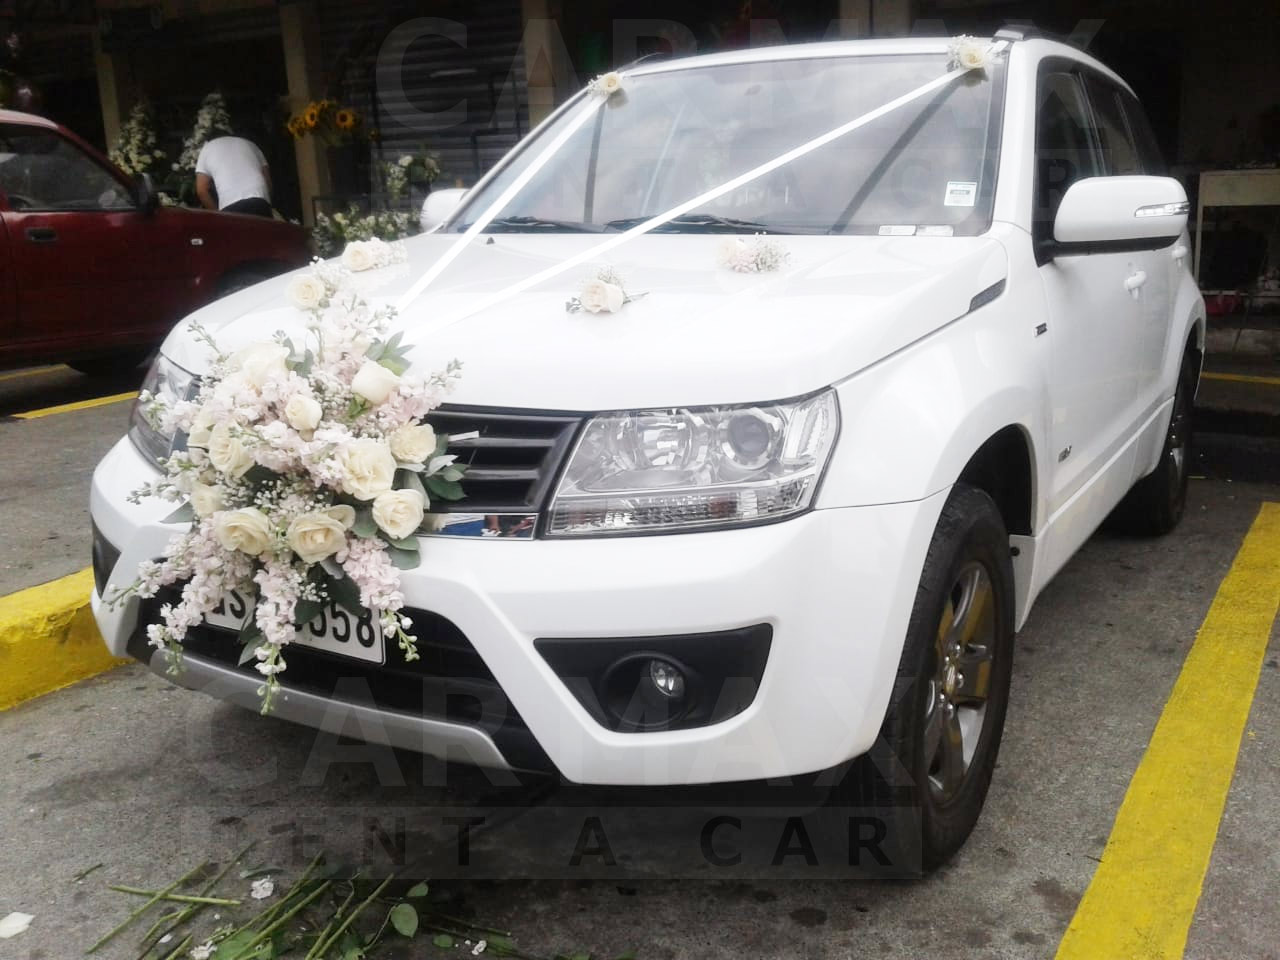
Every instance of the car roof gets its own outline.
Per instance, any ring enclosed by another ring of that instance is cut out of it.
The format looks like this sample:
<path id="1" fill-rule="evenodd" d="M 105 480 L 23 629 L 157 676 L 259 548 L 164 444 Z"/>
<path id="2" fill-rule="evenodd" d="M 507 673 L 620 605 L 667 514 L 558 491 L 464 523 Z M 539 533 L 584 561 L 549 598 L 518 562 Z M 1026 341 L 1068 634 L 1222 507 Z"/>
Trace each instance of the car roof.
<path id="1" fill-rule="evenodd" d="M 841 57 L 934 54 L 946 53 L 954 37 L 911 37 L 811 42 L 748 48 L 678 58 L 645 60 L 623 68 L 628 74 L 638 76 L 708 66 L 775 61 Z M 1052 56 L 1071 59 L 1093 68 L 1129 89 L 1129 85 L 1111 69 L 1091 55 L 1067 43 L 1046 39 L 1008 40 L 1019 53 L 1039 59 Z"/>
<path id="2" fill-rule="evenodd" d="M 56 130 L 61 128 L 57 123 L 41 116 L 12 110 L 0 109 L 0 123 L 16 123 Z"/>

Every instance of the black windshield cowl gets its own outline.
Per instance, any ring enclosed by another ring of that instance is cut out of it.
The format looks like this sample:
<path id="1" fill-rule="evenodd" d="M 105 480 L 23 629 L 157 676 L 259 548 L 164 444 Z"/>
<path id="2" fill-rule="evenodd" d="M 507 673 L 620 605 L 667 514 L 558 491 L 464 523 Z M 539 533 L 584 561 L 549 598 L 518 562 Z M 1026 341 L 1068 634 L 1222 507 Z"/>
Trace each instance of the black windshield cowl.
<path id="1" fill-rule="evenodd" d="M 485 227 L 484 232 L 551 232 L 574 233 L 600 233 L 603 228 L 598 225 L 578 222 L 548 219 L 531 216 L 514 216 L 502 218 L 497 218 Z M 457 232 L 465 232 L 472 224 L 460 224 Z"/>
<path id="2" fill-rule="evenodd" d="M 794 231 L 778 228 L 769 224 L 748 220 L 724 217 L 710 214 L 686 214 L 672 219 L 666 223 L 655 228 L 652 232 L 713 233 L 737 234 L 742 233 L 763 233 L 786 234 Z M 633 217 L 612 220 L 605 224 L 606 229 L 625 231 L 648 221 L 651 217 Z"/>

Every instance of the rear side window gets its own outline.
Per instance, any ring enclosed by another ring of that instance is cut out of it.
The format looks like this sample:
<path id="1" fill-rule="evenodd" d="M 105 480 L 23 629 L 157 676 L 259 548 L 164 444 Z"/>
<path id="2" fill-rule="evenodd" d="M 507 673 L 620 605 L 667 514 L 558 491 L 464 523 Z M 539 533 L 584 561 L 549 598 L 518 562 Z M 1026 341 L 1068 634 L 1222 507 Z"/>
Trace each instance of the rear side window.
<path id="1" fill-rule="evenodd" d="M 1101 171 L 1091 128 L 1092 124 L 1081 80 L 1077 73 L 1069 71 L 1050 71 L 1042 74 L 1039 81 L 1035 149 L 1036 172 L 1035 209 L 1033 213 L 1033 235 L 1036 242 L 1051 239 L 1053 219 L 1068 187 L 1078 180 L 1100 175 Z"/>
<path id="2" fill-rule="evenodd" d="M 1144 174 L 1144 165 L 1120 99 L 1120 90 L 1113 83 L 1090 74 L 1086 79 L 1094 114 L 1096 133 L 1101 152 L 1104 174 L 1114 176 Z"/>

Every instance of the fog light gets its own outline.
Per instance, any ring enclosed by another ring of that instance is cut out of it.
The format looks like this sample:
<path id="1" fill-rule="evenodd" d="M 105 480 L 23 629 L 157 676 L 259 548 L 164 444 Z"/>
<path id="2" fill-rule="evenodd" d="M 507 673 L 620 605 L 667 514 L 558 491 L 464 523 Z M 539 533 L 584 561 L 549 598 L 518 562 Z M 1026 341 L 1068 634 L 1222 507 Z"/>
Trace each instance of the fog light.
<path id="1" fill-rule="evenodd" d="M 649 679 L 655 688 L 665 697 L 672 700 L 679 700 L 684 696 L 686 688 L 686 681 L 683 673 L 670 662 L 658 659 L 653 659 L 648 662 L 647 671 Z"/>

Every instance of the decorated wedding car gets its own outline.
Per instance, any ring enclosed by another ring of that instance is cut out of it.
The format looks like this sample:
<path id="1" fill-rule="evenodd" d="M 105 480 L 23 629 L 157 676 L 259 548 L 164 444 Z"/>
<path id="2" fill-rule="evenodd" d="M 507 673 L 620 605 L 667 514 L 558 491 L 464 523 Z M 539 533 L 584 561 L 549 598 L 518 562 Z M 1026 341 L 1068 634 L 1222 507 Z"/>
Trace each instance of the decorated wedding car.
<path id="1" fill-rule="evenodd" d="M 1169 178 L 1132 89 L 1100 62 L 1064 44 L 1003 31 L 992 38 L 912 39 L 785 46 L 639 64 L 598 78 L 537 128 L 464 198 L 433 197 L 433 232 L 402 244 L 354 243 L 340 257 L 253 287 L 196 312 L 171 332 L 151 370 L 128 433 L 97 467 L 92 490 L 96 616 L 109 645 L 180 684 L 288 719 L 490 768 L 551 771 L 574 783 L 651 786 L 827 777 L 827 802 L 912 810 L 924 867 L 950 857 L 974 827 L 993 773 L 1008 701 L 1014 636 L 1043 587 L 1106 518 L 1137 532 L 1161 534 L 1179 522 L 1187 489 L 1189 405 L 1198 379 L 1205 311 L 1187 267 L 1186 194 Z"/>

